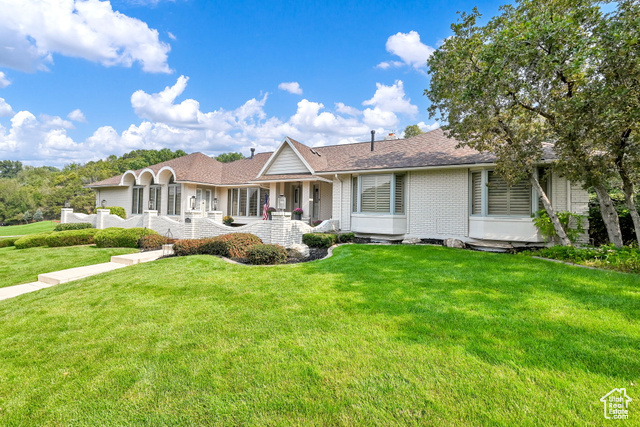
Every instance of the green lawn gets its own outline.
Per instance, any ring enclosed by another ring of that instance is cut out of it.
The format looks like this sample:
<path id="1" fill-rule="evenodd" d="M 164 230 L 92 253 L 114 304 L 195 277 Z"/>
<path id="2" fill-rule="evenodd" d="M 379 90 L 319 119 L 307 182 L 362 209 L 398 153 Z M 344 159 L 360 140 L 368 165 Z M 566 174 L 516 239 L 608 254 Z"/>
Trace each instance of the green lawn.
<path id="1" fill-rule="evenodd" d="M 273 267 L 249 267 L 229 264 L 215 257 L 201 256 L 164 259 L 57 286 L 0 302 L 0 425 L 119 425 L 256 425 L 283 425 L 594 426 L 606 425 L 599 398 L 615 387 L 626 387 L 632 399 L 629 421 L 608 421 L 613 425 L 638 425 L 640 405 L 640 279 L 635 275 L 584 269 L 530 258 L 424 246 L 374 246 L 352 245 L 339 247 L 332 258 L 311 263 Z"/>
<path id="2" fill-rule="evenodd" d="M 38 274 L 46 273 L 76 267 L 108 262 L 111 256 L 139 252 L 135 249 L 119 248 L 110 248 L 102 249 L 86 246 L 76 247 L 34 248 L 19 250 L 13 247 L 0 248 L 0 288 L 25 283 L 36 281 Z"/>
<path id="3" fill-rule="evenodd" d="M 0 236 L 17 236 L 30 234 L 34 234 L 47 231 L 52 231 L 57 224 L 52 221 L 42 221 L 24 225 L 6 226 L 0 227 Z"/>

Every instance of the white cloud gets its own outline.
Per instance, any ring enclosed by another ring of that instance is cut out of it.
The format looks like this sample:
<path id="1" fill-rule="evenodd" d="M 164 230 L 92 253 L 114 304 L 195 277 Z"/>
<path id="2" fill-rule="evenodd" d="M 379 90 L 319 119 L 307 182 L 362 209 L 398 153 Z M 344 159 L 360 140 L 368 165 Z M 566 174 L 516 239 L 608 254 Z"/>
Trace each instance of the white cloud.
<path id="1" fill-rule="evenodd" d="M 402 119 L 414 119 L 417 109 L 405 95 L 402 81 L 396 81 L 391 87 L 379 83 L 371 99 L 363 101 L 364 111 L 338 102 L 331 111 L 321 103 L 306 99 L 299 100 L 292 115 L 283 119 L 269 115 L 266 111 L 268 94 L 248 100 L 233 110 L 222 109 L 206 112 L 201 111 L 199 102 L 194 99 L 178 100 L 188 85 L 188 76 L 179 76 L 174 85 L 165 87 L 162 91 L 150 94 L 140 90 L 131 95 L 131 106 L 142 121 L 119 131 L 110 126 L 99 127 L 84 141 L 74 140 L 70 133 L 79 116 L 70 112 L 67 120 L 60 117 L 41 114 L 38 118 L 28 111 L 22 111 L 12 116 L 9 130 L 0 126 L 0 151 L 8 153 L 8 159 L 20 160 L 28 164 L 42 164 L 61 166 L 72 161 L 81 162 L 100 159 L 112 154 L 119 155 L 135 149 L 182 149 L 188 152 L 200 151 L 209 154 L 232 151 L 240 151 L 248 154 L 250 146 L 261 152 L 275 149 L 285 136 L 290 136 L 310 146 L 368 141 L 371 128 L 381 135 L 397 130 Z"/>
<path id="2" fill-rule="evenodd" d="M 302 95 L 303 91 L 298 82 L 283 82 L 278 85 L 279 90 L 284 90 L 292 94 Z"/>
<path id="3" fill-rule="evenodd" d="M 3 72 L 0 72 L 0 88 L 4 88 L 10 85 L 11 83 Z"/>
<path id="4" fill-rule="evenodd" d="M 172 40 L 177 40 L 177 37 L 171 32 L 167 32 L 168 37 Z"/>
<path id="5" fill-rule="evenodd" d="M 12 116 L 14 113 L 11 106 L 2 98 L 0 98 L 0 117 L 5 117 Z"/>
<path id="6" fill-rule="evenodd" d="M 158 40 L 158 30 L 150 29 L 146 23 L 113 10 L 109 1 L 89 0 L 84 1 L 74 0 L 40 1 L 36 0 L 0 0 L 0 8 L 3 12 L 0 22 L 0 39 L 3 45 L 0 49 L 0 65 L 31 72 L 36 69 L 47 69 L 48 64 L 53 63 L 53 54 L 82 58 L 109 66 L 120 65 L 129 67 L 135 62 L 140 62 L 144 71 L 170 73 L 166 58 L 171 46 Z"/>
<path id="7" fill-rule="evenodd" d="M 72 111 L 66 117 L 70 119 L 70 120 L 78 122 L 86 123 L 87 121 L 83 113 L 80 109 L 76 109 Z"/>
<path id="8" fill-rule="evenodd" d="M 393 67 L 398 67 L 402 65 L 406 65 L 412 67 L 417 70 L 427 67 L 426 61 L 431 56 L 435 49 L 421 42 L 419 33 L 415 31 L 411 31 L 408 33 L 398 33 L 389 37 L 386 43 L 386 51 L 399 57 L 403 61 L 391 61 L 383 62 L 377 65 L 378 68 L 387 69 Z"/>
<path id="9" fill-rule="evenodd" d="M 428 132 L 439 128 L 440 126 L 440 124 L 436 122 L 428 125 L 423 121 L 422 121 L 417 124 L 420 129 L 424 132 Z"/>

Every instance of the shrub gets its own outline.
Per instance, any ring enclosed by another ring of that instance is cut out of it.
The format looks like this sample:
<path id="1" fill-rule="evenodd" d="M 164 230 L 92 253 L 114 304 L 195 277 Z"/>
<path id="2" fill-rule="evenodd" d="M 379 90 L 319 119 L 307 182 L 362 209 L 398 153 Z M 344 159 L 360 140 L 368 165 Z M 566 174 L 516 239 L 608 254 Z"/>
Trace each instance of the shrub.
<path id="1" fill-rule="evenodd" d="M 338 237 L 336 234 L 320 233 L 308 233 L 303 235 L 302 239 L 303 243 L 304 243 L 310 247 L 321 248 L 328 248 L 336 243 Z"/>
<path id="2" fill-rule="evenodd" d="M 66 223 L 64 224 L 58 224 L 54 229 L 54 231 L 58 231 L 77 230 L 93 228 L 92 224 L 86 223 Z"/>
<path id="3" fill-rule="evenodd" d="M 131 228 L 127 229 L 115 227 L 100 230 L 95 234 L 94 239 L 96 246 L 101 248 L 112 247 L 117 247 L 138 248 L 138 242 L 143 236 L 150 235 L 155 235 L 159 234 L 150 229 L 142 228 Z"/>
<path id="4" fill-rule="evenodd" d="M 169 243 L 171 241 L 167 237 L 157 234 L 147 235 L 140 238 L 138 243 L 141 250 L 145 251 L 162 249 L 162 246 Z"/>
<path id="5" fill-rule="evenodd" d="M 39 207 L 34 214 L 33 216 L 33 220 L 37 222 L 42 221 L 44 217 L 42 210 Z"/>
<path id="6" fill-rule="evenodd" d="M 575 242 L 584 231 L 583 224 L 584 216 L 570 212 L 561 211 L 556 213 L 559 221 L 568 238 L 571 242 Z M 532 215 L 534 224 L 538 229 L 540 233 L 544 238 L 546 242 L 553 241 L 558 241 L 558 237 L 554 226 L 550 218 L 545 210 L 541 210 Z"/>
<path id="7" fill-rule="evenodd" d="M 315 227 L 319 225 L 324 221 L 321 220 L 315 220 L 312 222 L 312 226 Z"/>
<path id="8" fill-rule="evenodd" d="M 243 258 L 247 256 L 248 249 L 257 244 L 262 244 L 261 238 L 249 233 L 232 233 L 216 237 L 205 245 L 210 248 L 211 252 L 206 252 L 215 255 L 220 255 L 233 258 Z"/>
<path id="9" fill-rule="evenodd" d="M 229 226 L 234 222 L 234 218 L 231 216 L 224 216 L 223 218 L 223 222 L 224 224 Z"/>
<path id="10" fill-rule="evenodd" d="M 599 247 L 591 247 L 581 248 L 557 246 L 542 249 L 528 253 L 532 255 L 580 264 L 626 272 L 635 273 L 640 273 L 640 250 L 628 247 L 617 248 L 612 245 L 606 245 Z"/>
<path id="11" fill-rule="evenodd" d="M 54 232 L 44 232 L 42 233 L 34 234 L 25 236 L 15 241 L 14 244 L 17 249 L 23 249 L 35 247 L 46 246 L 46 239 L 48 235 Z"/>
<path id="12" fill-rule="evenodd" d="M 79 245 L 94 244 L 94 236 L 99 230 L 91 228 L 93 229 L 73 230 L 55 232 L 46 236 L 45 242 L 47 246 L 52 247 L 72 246 Z"/>
<path id="13" fill-rule="evenodd" d="M 109 209 L 110 213 L 111 214 L 116 215 L 124 219 L 126 219 L 126 212 L 124 208 L 119 206 L 114 206 L 110 207 L 105 207 L 105 209 Z"/>
<path id="14" fill-rule="evenodd" d="M 592 196 L 589 202 L 589 234 L 592 244 L 598 246 L 609 243 L 608 235 L 601 215 L 600 206 L 596 197 Z M 630 213 L 625 204 L 623 195 L 613 193 L 611 197 L 618 214 L 623 241 L 625 245 L 636 244 L 636 238 L 632 219 Z M 640 210 L 640 204 L 636 203 L 636 204 Z"/>
<path id="15" fill-rule="evenodd" d="M 15 241 L 19 239 L 18 237 L 10 237 L 8 238 L 4 238 L 0 239 L 0 248 L 8 247 L 13 246 L 15 245 Z"/>
<path id="16" fill-rule="evenodd" d="M 337 235 L 337 242 L 340 243 L 347 243 L 352 242 L 355 238 L 355 234 L 351 232 L 347 233 L 342 233 Z"/>
<path id="17" fill-rule="evenodd" d="M 213 239 L 184 239 L 178 240 L 174 243 L 173 248 L 175 256 L 184 256 L 193 255 L 204 254 L 203 249 L 204 243 Z"/>
<path id="18" fill-rule="evenodd" d="M 287 258 L 287 252 L 285 248 L 279 245 L 265 244 L 257 244 L 250 247 L 247 251 L 247 258 L 250 263 L 256 265 L 267 265 L 280 264 L 286 262 Z"/>

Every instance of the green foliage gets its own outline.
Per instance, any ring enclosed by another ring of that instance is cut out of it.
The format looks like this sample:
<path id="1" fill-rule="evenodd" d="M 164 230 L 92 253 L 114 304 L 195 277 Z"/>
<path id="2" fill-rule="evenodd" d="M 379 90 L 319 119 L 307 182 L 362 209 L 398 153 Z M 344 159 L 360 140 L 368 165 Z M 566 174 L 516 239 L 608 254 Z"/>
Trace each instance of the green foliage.
<path id="1" fill-rule="evenodd" d="M 162 245 L 170 243 L 170 239 L 166 237 L 159 234 L 149 235 L 141 237 L 138 243 L 141 250 L 145 251 L 162 249 Z"/>
<path id="2" fill-rule="evenodd" d="M 333 245 L 338 241 L 338 235 L 334 234 L 324 233 L 307 233 L 302 236 L 302 242 L 310 247 L 321 248 L 328 248 Z"/>
<path id="3" fill-rule="evenodd" d="M 337 234 L 337 243 L 348 243 L 352 242 L 355 238 L 355 234 L 351 232 L 347 233 L 341 233 Z"/>
<path id="4" fill-rule="evenodd" d="M 409 138 L 420 135 L 424 133 L 417 124 L 413 124 L 415 125 L 409 125 L 405 128 L 404 133 L 404 138 Z"/>
<path id="5" fill-rule="evenodd" d="M 124 219 L 126 219 L 126 212 L 124 208 L 119 206 L 112 206 L 110 207 L 105 207 L 105 209 L 109 209 L 110 213 L 110 214 L 119 216 L 120 217 Z"/>
<path id="6" fill-rule="evenodd" d="M 19 172 L 22 170 L 23 166 L 20 161 L 2 160 L 0 163 L 0 178 L 16 178 Z"/>
<path id="7" fill-rule="evenodd" d="M 100 248 L 139 248 L 139 241 L 143 236 L 159 234 L 152 230 L 145 228 L 128 228 L 128 229 L 116 227 L 114 227 L 100 230 L 95 234 L 94 239 L 96 246 Z"/>
<path id="8" fill-rule="evenodd" d="M 279 245 L 267 244 L 256 244 L 247 251 L 247 258 L 250 263 L 256 265 L 271 265 L 284 263 L 287 259 L 287 250 L 283 247 Z"/>
<path id="9" fill-rule="evenodd" d="M 231 216 L 224 216 L 223 218 L 223 222 L 224 224 L 229 226 L 234 222 L 234 218 Z"/>
<path id="10" fill-rule="evenodd" d="M 607 232 L 603 221 L 599 203 L 596 198 L 591 198 L 589 202 L 589 236 L 592 244 L 596 246 L 607 244 L 608 240 Z M 625 245 L 637 245 L 632 218 L 631 215 L 624 202 L 624 196 L 620 194 L 611 194 L 613 204 L 618 215 L 623 241 Z M 640 207 L 640 202 L 635 204 Z"/>
<path id="11" fill-rule="evenodd" d="M 576 242 L 580 235 L 584 233 L 583 223 L 585 218 L 581 215 L 570 212 L 562 211 L 556 213 L 560 223 L 567 236 L 571 242 Z M 557 242 L 558 238 L 554 225 L 545 210 L 541 210 L 532 215 L 534 225 L 538 228 L 540 234 L 544 237 L 546 242 L 552 241 L 552 240 Z"/>
<path id="12" fill-rule="evenodd" d="M 14 244 L 17 249 L 33 248 L 34 247 L 46 246 L 46 238 L 54 232 L 42 232 L 44 233 L 33 234 L 25 236 L 16 240 Z"/>
<path id="13" fill-rule="evenodd" d="M 9 247 L 9 246 L 13 246 L 15 245 L 15 241 L 19 239 L 19 237 L 10 237 L 6 238 L 0 238 L 0 248 Z"/>
<path id="14" fill-rule="evenodd" d="M 173 251 L 176 256 L 181 256 L 198 255 L 205 254 L 205 244 L 215 238 L 209 238 L 207 239 L 182 239 L 175 242 L 173 246 Z"/>
<path id="15" fill-rule="evenodd" d="M 32 218 L 32 216 L 31 212 L 27 210 L 23 215 L 23 220 L 26 222 L 30 222 Z"/>
<path id="16" fill-rule="evenodd" d="M 238 160 L 244 159 L 245 157 L 244 155 L 238 152 L 231 152 L 227 153 L 223 153 L 215 157 L 216 160 L 223 163 L 227 163 L 232 162 Z"/>
<path id="17" fill-rule="evenodd" d="M 93 228 L 92 224 L 88 223 L 67 223 L 63 224 L 57 224 L 54 229 L 54 231 L 59 232 L 57 231 L 77 230 Z"/>
<path id="18" fill-rule="evenodd" d="M 578 264 L 621 271 L 631 273 L 640 273 L 640 251 L 636 248 L 624 247 L 618 248 L 612 245 L 606 245 L 599 247 L 593 247 L 581 248 L 556 246 L 535 251 L 524 254 L 570 262 Z"/>
<path id="19" fill-rule="evenodd" d="M 99 230 L 92 228 L 82 229 L 55 232 L 46 236 L 45 241 L 46 245 L 50 247 L 58 247 L 67 246 L 86 245 L 93 244 L 95 235 Z"/>
<path id="20" fill-rule="evenodd" d="M 33 220 L 37 222 L 42 221 L 44 218 L 42 210 L 39 207 L 34 214 L 33 216 Z"/>

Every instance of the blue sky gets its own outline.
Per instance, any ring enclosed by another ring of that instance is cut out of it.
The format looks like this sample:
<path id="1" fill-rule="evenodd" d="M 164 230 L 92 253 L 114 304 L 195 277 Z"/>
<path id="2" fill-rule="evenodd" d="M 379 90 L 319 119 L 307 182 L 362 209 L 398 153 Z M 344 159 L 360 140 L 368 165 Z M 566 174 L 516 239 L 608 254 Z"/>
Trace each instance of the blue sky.
<path id="1" fill-rule="evenodd" d="M 0 0 L 0 123 L 0 159 L 20 160 L 27 164 L 61 166 L 72 161 L 83 162 L 142 148 L 170 148 L 213 155 L 234 150 L 248 155 L 250 147 L 256 147 L 258 152 L 272 150 L 287 135 L 310 145 L 324 145 L 368 140 L 370 129 L 375 129 L 380 137 L 389 132 L 401 133 L 407 124 L 418 124 L 426 130 L 437 126 L 426 113 L 428 102 L 422 91 L 428 86 L 426 58 L 450 32 L 449 25 L 457 19 L 456 11 L 468 11 L 475 6 L 487 17 L 495 15 L 502 1 L 315 1 L 303 2 L 160 0 L 73 1 Z"/>

